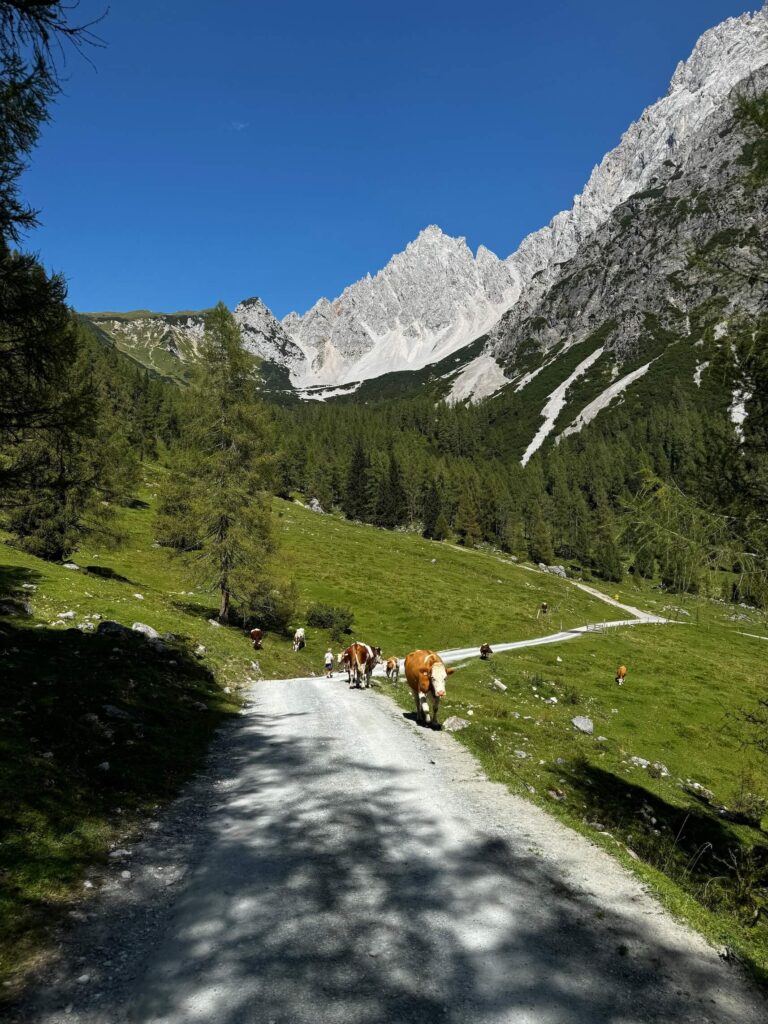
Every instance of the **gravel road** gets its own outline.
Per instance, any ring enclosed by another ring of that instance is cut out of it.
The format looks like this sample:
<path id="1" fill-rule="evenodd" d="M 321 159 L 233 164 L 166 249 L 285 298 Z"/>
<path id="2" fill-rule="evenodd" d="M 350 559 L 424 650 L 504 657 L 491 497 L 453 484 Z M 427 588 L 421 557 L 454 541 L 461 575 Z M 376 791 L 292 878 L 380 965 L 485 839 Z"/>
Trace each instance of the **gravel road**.
<path id="1" fill-rule="evenodd" d="M 58 964 L 48 969 L 31 1002 L 14 1019 L 29 1024 L 413 1024 L 635 1024 L 765 1024 L 766 1002 L 698 936 L 672 920 L 629 874 L 600 849 L 483 777 L 474 759 L 450 735 L 418 729 L 387 697 L 372 691 L 350 691 L 339 676 L 256 683 L 244 713 L 218 736 L 208 766 L 126 859 L 132 878 L 123 880 L 117 867 L 64 943 Z"/>

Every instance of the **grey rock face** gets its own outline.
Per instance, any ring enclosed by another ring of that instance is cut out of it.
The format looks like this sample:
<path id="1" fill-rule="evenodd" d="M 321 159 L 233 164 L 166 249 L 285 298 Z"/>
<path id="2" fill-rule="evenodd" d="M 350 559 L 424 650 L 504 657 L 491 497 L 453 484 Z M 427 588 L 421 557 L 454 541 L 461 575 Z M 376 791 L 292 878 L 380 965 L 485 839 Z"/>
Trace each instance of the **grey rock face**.
<path id="1" fill-rule="evenodd" d="M 590 718 L 583 716 L 576 716 L 571 720 L 574 727 L 583 733 L 591 735 L 594 728 L 592 720 Z"/>
<path id="2" fill-rule="evenodd" d="M 557 436 L 577 431 L 647 371 L 671 343 L 700 344 L 705 330 L 717 341 L 732 319 L 757 314 L 766 298 L 749 274 L 733 275 L 724 290 L 705 260 L 692 261 L 692 253 L 705 253 L 721 239 L 728 239 L 746 265 L 758 258 L 759 241 L 768 227 L 768 189 L 745 191 L 742 156 L 745 140 L 735 123 L 733 105 L 738 89 L 716 108 L 688 140 L 681 160 L 672 155 L 649 181 L 649 188 L 630 197 L 579 247 L 574 257 L 558 268 L 546 293 L 524 295 L 491 332 L 493 352 L 519 387 L 525 387 L 524 364 L 515 370 L 519 357 L 537 347 L 539 365 L 556 359 L 573 345 L 586 341 L 601 356 L 591 373 L 605 373 L 599 396 L 567 420 L 558 419 L 558 408 L 549 421 L 543 408 L 545 435 Z M 768 66 L 753 76 L 751 88 L 759 89 L 768 85 Z M 707 364 L 702 363 L 695 382 L 699 385 Z M 768 13 L 761 15 L 768 38 Z"/>
<path id="3" fill-rule="evenodd" d="M 507 262 L 522 294 L 530 290 L 529 302 L 545 293 L 558 276 L 561 264 L 573 258 L 582 243 L 604 224 L 616 208 L 636 193 L 650 187 L 668 160 L 679 166 L 687 161 L 698 134 L 713 112 L 721 106 L 737 84 L 768 63 L 768 7 L 759 12 L 725 20 L 702 35 L 688 61 L 678 64 L 666 96 L 648 108 L 623 136 L 618 146 L 602 159 L 570 210 L 559 213 L 548 226 L 528 236 Z"/>
<path id="4" fill-rule="evenodd" d="M 245 348 L 262 359 L 285 366 L 295 372 L 301 372 L 306 359 L 301 349 L 294 343 L 278 320 L 257 296 L 240 302 L 233 311 L 233 315 L 240 328 L 241 334 Z"/>
<path id="5" fill-rule="evenodd" d="M 333 303 L 323 297 L 303 317 L 291 312 L 281 325 L 306 354 L 308 363 L 304 384 L 337 384 L 374 377 L 394 370 L 417 369 L 446 356 L 481 336 L 513 301 L 516 293 L 513 280 L 505 264 L 483 246 L 474 258 L 464 239 L 447 236 L 433 224 L 390 261 L 384 269 L 351 285 Z"/>

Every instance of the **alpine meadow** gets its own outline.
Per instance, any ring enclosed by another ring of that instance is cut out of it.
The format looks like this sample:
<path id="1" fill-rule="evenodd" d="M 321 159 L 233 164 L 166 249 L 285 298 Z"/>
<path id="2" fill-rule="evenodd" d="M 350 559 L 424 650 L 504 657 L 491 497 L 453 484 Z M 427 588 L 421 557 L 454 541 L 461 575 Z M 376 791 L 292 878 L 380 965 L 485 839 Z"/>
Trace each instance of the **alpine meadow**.
<path id="1" fill-rule="evenodd" d="M 386 203 L 388 189 L 333 175 L 298 129 L 271 138 L 265 125 L 226 118 L 225 143 L 201 132 L 190 153 L 184 109 L 167 118 L 183 78 L 191 110 L 212 109 L 217 75 L 257 89 L 263 117 L 322 98 L 349 176 L 381 159 L 352 110 L 363 23 L 373 69 L 386 40 L 363 12 L 354 24 L 337 2 L 324 13 L 240 12 L 243 39 L 263 31 L 258 59 L 221 58 L 222 13 L 211 0 L 156 11 L 142 0 L 133 16 L 82 0 L 0 0 L 0 1009 L 15 1024 L 281 1023 L 758 1024 L 768 1011 L 768 3 L 713 24 L 679 60 L 665 94 L 642 112 L 595 167 L 575 201 L 503 257 L 430 224 L 431 205 L 403 250 L 332 297 L 277 318 L 261 296 L 213 303 L 227 273 L 266 266 L 269 190 L 241 193 L 230 150 L 257 129 L 262 150 L 251 171 L 297 204 L 350 203 L 336 229 L 349 258 L 358 202 Z M 209 282 L 198 307 L 170 313 L 120 308 L 132 267 L 131 236 L 151 277 L 190 286 L 201 259 Z M 300 297 L 299 207 L 286 219 L 272 277 L 246 270 L 265 297 L 276 275 Z M 522 3 L 515 47 L 569 46 L 561 3 L 546 30 Z M 511 16 L 490 0 L 467 35 L 466 70 L 480 77 L 494 19 Z M 106 196 L 114 220 L 54 242 L 65 214 Z M 189 201 L 190 244 L 151 244 L 153 219 L 166 232 L 176 200 Z M 463 21 L 414 11 L 411 35 L 439 26 L 447 49 L 462 42 Z M 270 37 L 297 49 L 278 89 L 266 71 Z M 359 92 L 403 114 L 403 91 L 367 77 Z M 429 163 L 434 89 L 423 79 L 424 123 L 416 127 Z M 406 36 L 386 34 L 387 59 L 408 63 Z M 94 284 L 125 259 L 111 302 Z M 332 244 L 308 252 L 333 283 Z M 68 142 L 56 122 L 69 109 L 84 134 Z M 131 112 L 124 144 L 108 104 Z M 202 214 L 203 176 L 223 202 Z M 332 94 L 336 52 L 345 52 L 341 93 Z M 670 73 L 661 45 L 641 60 Z M 627 17 L 587 3 L 595 23 Z M 135 48 L 153 25 L 141 74 Z M 401 142 L 415 184 L 421 163 Z M 296 280 L 279 260 L 293 246 Z M 79 270 L 52 270 L 67 251 Z M 81 296 L 101 296 L 106 310 L 88 309 Z M 83 92 L 79 76 L 105 75 Z"/>

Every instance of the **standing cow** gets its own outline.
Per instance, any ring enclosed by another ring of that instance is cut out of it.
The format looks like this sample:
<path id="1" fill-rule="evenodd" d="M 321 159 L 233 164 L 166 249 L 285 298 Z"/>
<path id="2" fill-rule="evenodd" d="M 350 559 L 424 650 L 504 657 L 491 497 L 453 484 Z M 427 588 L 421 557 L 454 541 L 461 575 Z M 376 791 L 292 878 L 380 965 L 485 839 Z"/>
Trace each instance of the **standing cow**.
<path id="1" fill-rule="evenodd" d="M 255 628 L 250 631 L 250 637 L 252 641 L 254 650 L 259 650 L 262 648 L 263 632 L 260 628 Z"/>
<path id="2" fill-rule="evenodd" d="M 389 657 L 386 662 L 386 673 L 387 679 L 391 682 L 397 683 L 399 679 L 400 667 L 400 663 L 398 657 Z"/>
<path id="3" fill-rule="evenodd" d="M 348 674 L 350 686 L 364 689 L 369 686 L 374 667 L 381 661 L 381 648 L 355 642 L 343 652 L 343 663 L 348 664 Z"/>
<path id="4" fill-rule="evenodd" d="M 351 680 L 352 662 L 349 648 L 341 652 L 337 656 L 337 664 L 341 667 L 346 670 L 349 684 L 351 685 Z"/>
<path id="5" fill-rule="evenodd" d="M 414 694 L 416 702 L 417 720 L 419 724 L 438 727 L 438 718 L 439 700 L 446 695 L 446 678 L 456 670 L 446 666 L 438 654 L 429 650 L 417 650 L 408 654 L 405 660 L 405 669 L 406 679 Z M 430 715 L 430 700 L 432 706 Z"/>
<path id="6" fill-rule="evenodd" d="M 293 640 L 293 651 L 296 652 L 305 647 L 305 632 L 303 627 L 299 627 L 295 632 Z"/>

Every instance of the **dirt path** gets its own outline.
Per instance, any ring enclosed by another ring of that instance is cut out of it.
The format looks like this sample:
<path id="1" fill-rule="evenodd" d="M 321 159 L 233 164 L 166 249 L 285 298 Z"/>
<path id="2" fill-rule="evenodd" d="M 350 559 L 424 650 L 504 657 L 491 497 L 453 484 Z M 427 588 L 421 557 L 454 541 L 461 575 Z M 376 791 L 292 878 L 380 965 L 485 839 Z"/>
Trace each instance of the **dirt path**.
<path id="1" fill-rule="evenodd" d="M 369 1024 L 640 1024 L 763 1024 L 767 1005 L 700 937 L 672 921 L 629 873 L 598 848 L 483 776 L 472 756 L 449 735 L 418 729 L 386 696 L 369 691 L 351 691 L 339 677 L 256 683 L 246 711 L 218 737 L 207 772 L 196 780 L 129 859 L 131 880 L 114 879 L 89 907 L 92 917 L 71 933 L 61 959 L 19 1019 L 28 1024 Z"/>

